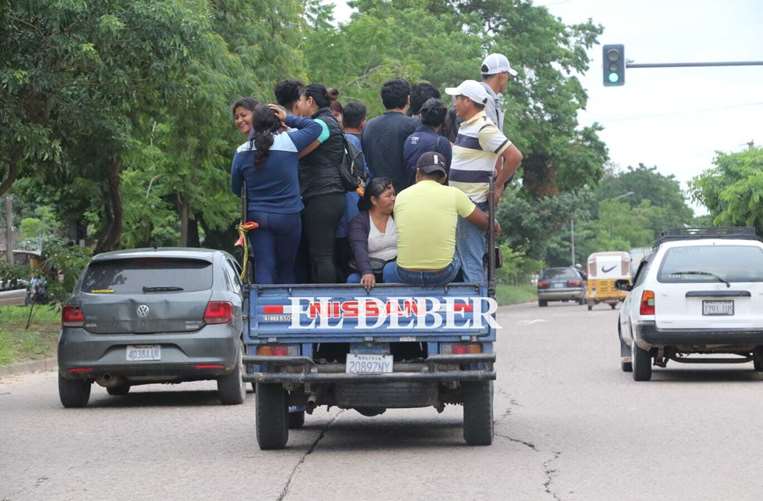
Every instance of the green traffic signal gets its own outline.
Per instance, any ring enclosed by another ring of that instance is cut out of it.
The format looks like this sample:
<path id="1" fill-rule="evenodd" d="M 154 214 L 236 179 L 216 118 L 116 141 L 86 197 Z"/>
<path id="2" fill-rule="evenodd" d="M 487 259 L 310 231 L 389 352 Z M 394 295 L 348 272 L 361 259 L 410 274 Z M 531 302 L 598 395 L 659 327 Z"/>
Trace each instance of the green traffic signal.
<path id="1" fill-rule="evenodd" d="M 625 80 L 625 68 L 624 45 L 620 44 L 604 45 L 602 50 L 603 70 L 603 84 L 606 86 L 620 86 L 624 84 Z"/>

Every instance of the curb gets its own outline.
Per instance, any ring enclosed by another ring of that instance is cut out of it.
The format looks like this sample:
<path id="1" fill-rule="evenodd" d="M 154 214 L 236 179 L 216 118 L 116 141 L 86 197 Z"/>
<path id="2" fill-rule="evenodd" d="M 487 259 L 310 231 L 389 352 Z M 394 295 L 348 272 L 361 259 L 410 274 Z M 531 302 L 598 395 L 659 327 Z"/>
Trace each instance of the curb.
<path id="1" fill-rule="evenodd" d="M 46 359 L 22 362 L 0 367 L 0 378 L 7 376 L 19 375 L 37 372 L 49 371 L 57 368 L 57 361 L 56 357 L 46 358 Z"/>

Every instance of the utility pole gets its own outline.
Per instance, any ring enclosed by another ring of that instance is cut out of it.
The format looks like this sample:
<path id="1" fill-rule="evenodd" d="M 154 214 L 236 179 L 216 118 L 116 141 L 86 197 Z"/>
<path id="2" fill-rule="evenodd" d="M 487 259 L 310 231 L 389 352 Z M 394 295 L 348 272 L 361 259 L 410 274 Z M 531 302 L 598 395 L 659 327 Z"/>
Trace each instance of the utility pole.
<path id="1" fill-rule="evenodd" d="M 13 208 L 11 194 L 6 194 L 5 199 L 5 211 L 6 233 L 6 259 L 9 264 L 13 265 Z"/>
<path id="2" fill-rule="evenodd" d="M 571 266 L 575 267 L 576 263 L 575 239 L 575 235 L 574 218 L 571 218 L 570 224 L 571 230 Z"/>

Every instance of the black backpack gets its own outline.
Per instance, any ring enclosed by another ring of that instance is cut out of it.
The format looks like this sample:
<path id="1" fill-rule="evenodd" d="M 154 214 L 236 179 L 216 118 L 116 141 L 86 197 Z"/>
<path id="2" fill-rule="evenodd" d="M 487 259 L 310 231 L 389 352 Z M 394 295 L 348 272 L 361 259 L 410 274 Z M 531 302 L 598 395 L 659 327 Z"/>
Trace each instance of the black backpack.
<path id="1" fill-rule="evenodd" d="M 365 186 L 367 179 L 367 175 L 363 167 L 362 157 L 363 153 L 342 135 L 344 143 L 344 153 L 342 161 L 339 167 L 339 172 L 342 183 L 346 191 L 354 191 L 361 186 Z"/>

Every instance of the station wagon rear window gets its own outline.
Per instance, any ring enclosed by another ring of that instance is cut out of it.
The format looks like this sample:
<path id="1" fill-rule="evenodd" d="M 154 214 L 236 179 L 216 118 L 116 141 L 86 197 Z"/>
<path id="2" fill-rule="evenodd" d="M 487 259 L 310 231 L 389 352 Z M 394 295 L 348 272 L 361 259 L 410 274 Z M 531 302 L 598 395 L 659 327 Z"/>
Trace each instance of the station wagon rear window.
<path id="1" fill-rule="evenodd" d="M 543 279 L 578 279 L 579 277 L 577 273 L 573 270 L 569 268 L 551 268 L 543 271 L 541 277 Z"/>
<path id="2" fill-rule="evenodd" d="M 80 287 L 83 292 L 99 294 L 144 294 L 157 293 L 161 294 L 207 290 L 212 287 L 213 267 L 212 263 L 202 260 L 195 259 L 155 258 L 145 258 L 123 259 L 107 261 L 97 261 L 90 264 Z"/>
<path id="3" fill-rule="evenodd" d="M 756 246 L 737 246 L 724 245 L 720 246 L 697 246 L 675 247 L 668 250 L 662 262 L 657 278 L 660 283 L 721 283 L 720 279 L 730 282 L 763 282 L 763 249 Z"/>

